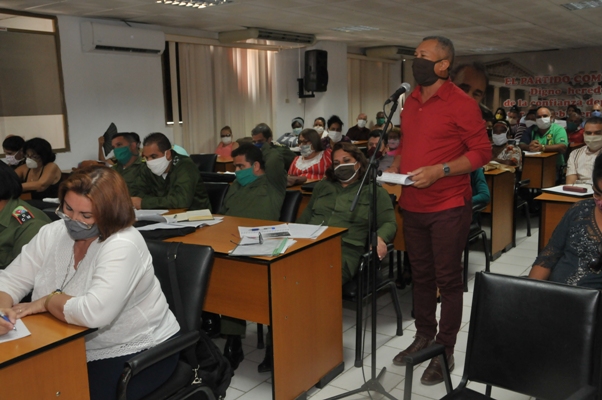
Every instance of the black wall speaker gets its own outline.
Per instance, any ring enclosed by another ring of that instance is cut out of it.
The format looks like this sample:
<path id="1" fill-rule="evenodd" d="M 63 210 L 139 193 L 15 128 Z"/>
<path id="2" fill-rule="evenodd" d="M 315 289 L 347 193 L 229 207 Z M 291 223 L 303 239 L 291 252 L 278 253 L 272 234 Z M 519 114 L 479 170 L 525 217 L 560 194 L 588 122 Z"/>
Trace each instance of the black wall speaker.
<path id="1" fill-rule="evenodd" d="M 327 59 L 328 55 L 327 51 L 321 50 L 310 50 L 305 52 L 305 73 L 304 82 L 306 91 L 317 92 L 324 92 L 327 90 L 328 78 Z"/>

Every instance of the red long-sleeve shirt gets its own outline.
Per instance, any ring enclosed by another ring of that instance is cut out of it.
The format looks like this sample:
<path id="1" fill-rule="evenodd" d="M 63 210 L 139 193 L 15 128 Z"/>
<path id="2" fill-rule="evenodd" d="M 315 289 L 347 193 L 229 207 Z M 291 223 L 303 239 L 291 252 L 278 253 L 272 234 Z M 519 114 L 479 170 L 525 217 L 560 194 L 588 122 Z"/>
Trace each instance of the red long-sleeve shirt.
<path id="1" fill-rule="evenodd" d="M 421 100 L 420 86 L 416 87 L 405 103 L 402 113 L 402 130 L 404 137 L 401 152 L 400 172 L 405 174 L 418 168 L 452 161 L 464 155 L 468 158 L 474 170 L 486 164 L 491 159 L 491 145 L 488 139 L 481 112 L 476 102 L 448 80 L 440 87 L 436 93 L 423 104 Z M 472 197 L 469 173 L 463 175 L 443 177 L 427 188 L 419 189 L 409 185 L 403 188 L 399 203 L 403 209 L 413 212 L 425 213 L 442 211 L 464 205 L 466 200 Z"/>

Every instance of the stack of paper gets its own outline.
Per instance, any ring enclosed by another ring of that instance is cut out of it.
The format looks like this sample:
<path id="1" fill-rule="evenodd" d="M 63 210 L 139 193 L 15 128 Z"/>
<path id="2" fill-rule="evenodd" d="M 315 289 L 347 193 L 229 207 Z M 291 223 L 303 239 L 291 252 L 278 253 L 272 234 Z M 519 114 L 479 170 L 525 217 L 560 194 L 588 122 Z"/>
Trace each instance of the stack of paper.
<path id="1" fill-rule="evenodd" d="M 383 172 L 381 176 L 377 177 L 377 182 L 382 182 L 401 185 L 412 185 L 414 182 L 409 175 L 405 174 L 400 174 Z"/>
<path id="2" fill-rule="evenodd" d="M 209 209 L 205 209 L 201 210 L 188 211 L 183 213 L 174 214 L 170 216 L 178 222 L 187 221 L 205 221 L 214 219 Z"/>

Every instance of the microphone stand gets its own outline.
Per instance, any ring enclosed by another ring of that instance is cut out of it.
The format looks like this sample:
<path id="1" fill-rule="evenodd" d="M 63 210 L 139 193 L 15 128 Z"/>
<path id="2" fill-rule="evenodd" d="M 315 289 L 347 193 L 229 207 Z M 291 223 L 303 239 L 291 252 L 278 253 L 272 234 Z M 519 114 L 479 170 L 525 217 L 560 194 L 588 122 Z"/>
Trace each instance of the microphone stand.
<path id="1" fill-rule="evenodd" d="M 390 111 L 374 153 L 369 160 L 367 170 L 363 177 L 359 188 L 350 208 L 350 212 L 354 210 L 359 199 L 362 190 L 366 183 L 366 179 L 370 178 L 372 193 L 370 201 L 370 207 L 371 213 L 369 223 L 369 234 L 372 252 L 371 253 L 370 271 L 369 275 L 371 278 L 370 286 L 372 291 L 371 306 L 372 311 L 371 320 L 372 329 L 371 336 L 372 340 L 371 345 L 371 378 L 358 388 L 343 394 L 328 398 L 327 400 L 333 400 L 345 398 L 361 392 L 374 392 L 379 393 L 391 400 L 398 400 L 386 391 L 380 382 L 380 379 L 386 371 L 386 367 L 383 367 L 380 373 L 376 376 L 376 336 L 377 314 L 377 280 L 379 262 L 377 249 L 378 243 L 377 229 L 378 231 L 377 194 L 378 187 L 376 179 L 381 173 L 378 169 L 379 161 L 375 158 L 377 151 L 381 146 L 393 115 L 398 106 L 398 100 L 394 99 Z M 363 282 L 361 278 L 358 281 L 358 295 L 363 294 Z"/>

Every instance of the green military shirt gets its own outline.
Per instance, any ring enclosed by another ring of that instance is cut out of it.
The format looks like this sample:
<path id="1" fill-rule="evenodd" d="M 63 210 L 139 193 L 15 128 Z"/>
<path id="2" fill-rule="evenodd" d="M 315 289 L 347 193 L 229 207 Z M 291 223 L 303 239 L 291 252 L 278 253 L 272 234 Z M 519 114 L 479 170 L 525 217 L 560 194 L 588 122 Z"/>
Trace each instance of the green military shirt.
<path id="1" fill-rule="evenodd" d="M 370 215 L 370 186 L 364 186 L 359 200 L 353 212 L 349 210 L 361 182 L 357 181 L 344 188 L 339 182 L 333 182 L 326 179 L 321 181 L 315 186 L 309 203 L 296 222 L 300 223 L 348 228 L 342 237 L 343 277 L 343 284 L 353 278 L 359 266 L 361 257 L 368 247 L 369 234 L 368 227 Z M 378 186 L 377 197 L 377 210 L 378 234 L 387 244 L 393 241 L 397 228 L 394 210 L 391 198 L 384 188 Z"/>
<path id="2" fill-rule="evenodd" d="M 268 181 L 266 174 L 260 176 L 253 182 L 245 186 L 241 186 L 238 181 L 234 181 L 230 187 L 224 201 L 220 214 L 233 216 L 269 220 L 275 221 L 279 220 L 281 210 L 285 194 L 285 190 L 278 189 Z"/>
<path id="3" fill-rule="evenodd" d="M 532 140 L 536 140 L 542 145 L 552 145 L 563 144 L 568 147 L 569 146 L 567 134 L 564 128 L 557 124 L 552 123 L 549 128 L 547 132 L 543 135 L 541 135 L 537 126 L 533 128 L 532 136 Z M 565 165 L 564 155 L 559 153 L 557 156 L 557 166 L 561 167 Z"/>
<path id="4" fill-rule="evenodd" d="M 279 143 L 274 143 L 273 148 L 277 150 L 281 156 L 284 164 L 285 171 L 288 171 L 294 159 L 296 158 L 297 154 L 292 151 L 288 146 L 283 145 Z"/>
<path id="5" fill-rule="evenodd" d="M 125 181 L 129 191 L 131 192 L 133 187 L 135 187 L 137 181 L 139 180 L 142 173 L 142 169 L 147 169 L 144 161 L 142 157 L 138 156 L 134 163 L 126 168 L 122 165 L 118 163 L 111 167 L 113 169 L 119 173 L 123 177 Z"/>
<path id="6" fill-rule="evenodd" d="M 279 149 L 280 146 L 276 146 L 270 143 L 265 143 L 261 148 L 265 166 L 265 174 L 272 185 L 279 190 L 286 191 L 287 179 L 287 173 L 288 169 L 285 169 L 285 163 L 282 155 Z"/>
<path id="7" fill-rule="evenodd" d="M 31 206 L 25 201 L 18 199 L 10 199 L 3 209 L 0 212 L 0 270 L 6 267 L 21 253 L 21 248 L 31 240 L 38 232 L 41 227 L 51 222 L 49 218 L 43 211 Z"/>
<path id="8" fill-rule="evenodd" d="M 211 209 L 210 202 L 203 182 L 197 167 L 189 157 L 181 155 L 171 150 L 172 152 L 172 164 L 165 178 L 155 175 L 146 167 L 141 169 L 141 177 L 130 191 L 131 196 L 142 198 L 142 209 L 173 209 L 184 208 L 190 210 Z"/>

